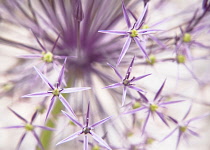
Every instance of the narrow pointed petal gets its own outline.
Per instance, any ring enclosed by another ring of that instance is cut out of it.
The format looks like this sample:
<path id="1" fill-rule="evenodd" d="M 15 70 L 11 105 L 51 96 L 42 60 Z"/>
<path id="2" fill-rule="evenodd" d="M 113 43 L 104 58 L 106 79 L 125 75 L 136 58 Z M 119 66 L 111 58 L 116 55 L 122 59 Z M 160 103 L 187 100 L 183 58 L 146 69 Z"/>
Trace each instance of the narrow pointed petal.
<path id="1" fill-rule="evenodd" d="M 61 144 L 72 140 L 78 137 L 82 132 L 81 130 L 79 131 L 78 131 L 66 138 L 56 144 L 56 146 Z"/>
<path id="2" fill-rule="evenodd" d="M 34 68 L 41 78 L 46 84 L 50 86 L 50 88 L 54 90 L 54 87 L 42 73 L 34 66 Z"/>
<path id="3" fill-rule="evenodd" d="M 144 55 L 145 56 L 146 56 L 148 60 L 149 58 L 149 57 L 147 53 L 146 52 L 145 48 L 143 47 L 138 39 L 138 38 L 135 37 L 133 38 L 139 48 L 140 48 Z"/>
<path id="4" fill-rule="evenodd" d="M 134 56 L 127 70 L 126 74 L 125 79 L 129 79 L 131 71 L 132 71 L 132 67 L 134 62 L 135 56 Z"/>
<path id="5" fill-rule="evenodd" d="M 0 127 L 0 129 L 13 129 L 20 128 L 24 128 L 26 127 L 22 125 L 18 125 L 16 126 L 12 126 L 4 127 Z"/>
<path id="6" fill-rule="evenodd" d="M 138 29 L 139 28 L 142 21 L 146 13 L 148 6 L 148 2 L 144 9 L 142 13 L 135 24 L 134 28 Z"/>
<path id="7" fill-rule="evenodd" d="M 129 47 L 131 42 L 131 38 L 128 36 L 126 41 L 123 47 L 120 55 L 118 59 L 117 65 L 116 65 L 117 67 L 120 63 L 122 59 L 126 53 Z"/>
<path id="8" fill-rule="evenodd" d="M 36 58 L 40 58 L 44 57 L 40 54 L 29 54 L 27 55 L 20 55 L 16 56 L 19 58 L 32 59 Z"/>
<path id="9" fill-rule="evenodd" d="M 169 127 L 169 126 L 165 119 L 163 114 L 157 111 L 155 111 L 156 113 L 159 117 L 164 123 L 165 124 Z"/>
<path id="10" fill-rule="evenodd" d="M 145 95 L 140 92 L 138 92 L 141 97 L 142 98 L 144 102 L 148 103 L 149 101 Z"/>
<path id="11" fill-rule="evenodd" d="M 27 120 L 17 113 L 9 107 L 7 108 L 20 119 L 26 123 L 27 123 Z"/>
<path id="12" fill-rule="evenodd" d="M 88 150 L 88 138 L 86 134 L 84 137 L 84 146 L 83 150 Z"/>
<path id="13" fill-rule="evenodd" d="M 31 119 L 30 124 L 32 124 L 36 117 L 38 113 L 38 111 L 36 110 Z"/>
<path id="14" fill-rule="evenodd" d="M 125 86 L 124 85 L 123 90 L 122 102 L 122 106 L 124 106 L 125 101 L 127 92 L 127 87 Z"/>
<path id="15" fill-rule="evenodd" d="M 115 88 L 116 88 L 123 85 L 122 83 L 117 83 L 110 85 L 103 88 L 102 89 Z"/>
<path id="16" fill-rule="evenodd" d="M 52 131 L 56 131 L 56 129 L 44 126 L 36 125 L 32 125 L 35 127 L 40 128 L 46 130 Z"/>
<path id="17" fill-rule="evenodd" d="M 161 92 L 165 84 L 166 80 L 165 80 L 156 94 L 153 100 L 153 101 L 157 100 L 157 99 Z"/>
<path id="18" fill-rule="evenodd" d="M 67 58 L 64 60 L 64 63 L 60 72 L 58 79 L 58 86 L 59 88 L 61 84 L 63 79 L 64 75 L 65 66 Z"/>
<path id="19" fill-rule="evenodd" d="M 18 146 L 17 144 L 16 150 L 19 150 L 22 143 L 26 135 L 26 131 L 22 136 L 19 142 L 18 141 Z"/>
<path id="20" fill-rule="evenodd" d="M 90 109 L 90 102 L 88 102 L 88 106 L 86 116 L 86 124 L 85 122 L 87 128 L 89 124 Z"/>
<path id="21" fill-rule="evenodd" d="M 134 83 L 132 82 L 137 81 L 150 75 L 152 74 L 145 74 L 147 75 L 143 75 L 135 78 L 129 83 Z"/>
<path id="22" fill-rule="evenodd" d="M 55 42 L 54 43 L 53 48 L 52 46 L 51 52 L 53 53 L 58 41 L 60 37 L 60 34 L 59 34 Z"/>
<path id="23" fill-rule="evenodd" d="M 138 112 L 147 108 L 147 107 L 144 106 L 133 110 L 131 110 L 127 112 L 123 113 L 124 115 L 129 114 L 133 114 Z"/>
<path id="24" fill-rule="evenodd" d="M 52 94 L 53 93 L 45 92 L 35 92 L 37 93 L 28 94 L 21 97 L 40 97 L 51 96 Z"/>
<path id="25" fill-rule="evenodd" d="M 128 34 L 127 31 L 111 30 L 100 30 L 97 32 L 106 33 L 112 34 L 123 35 L 127 35 Z"/>
<path id="26" fill-rule="evenodd" d="M 68 110 L 69 113 L 72 113 L 70 114 L 76 118 L 76 116 L 73 110 L 69 104 L 68 103 L 66 99 L 60 94 L 59 97 L 59 99 L 67 110 Z"/>
<path id="27" fill-rule="evenodd" d="M 108 63 L 107 63 L 115 72 L 120 79 L 123 80 L 123 78 L 116 68 L 110 64 Z"/>
<path id="28" fill-rule="evenodd" d="M 188 110 L 184 116 L 182 120 L 185 120 L 189 114 L 191 110 L 192 106 L 192 104 L 190 104 L 190 106 Z"/>
<path id="29" fill-rule="evenodd" d="M 178 121 L 170 116 L 168 116 L 170 120 L 176 124 L 178 124 Z"/>
<path id="30" fill-rule="evenodd" d="M 42 49 L 43 51 L 47 52 L 46 48 L 42 45 L 38 38 L 32 30 L 31 30 L 33 34 L 36 39 L 37 42 Z"/>
<path id="31" fill-rule="evenodd" d="M 124 18 L 126 22 L 128 28 L 132 27 L 131 26 L 131 23 L 126 10 L 124 3 L 124 1 L 122 0 L 122 11 L 123 9 Z"/>
<path id="32" fill-rule="evenodd" d="M 199 137 L 199 134 L 190 129 L 187 130 L 193 135 Z"/>
<path id="33" fill-rule="evenodd" d="M 38 146 L 42 149 L 40 150 L 44 150 L 44 148 L 40 140 L 38 135 L 37 135 L 35 131 L 33 131 L 33 134 L 35 138 L 37 140 Z"/>
<path id="34" fill-rule="evenodd" d="M 106 142 L 100 137 L 92 131 L 90 131 L 90 133 L 95 140 L 99 143 L 105 147 L 110 150 L 112 150 Z"/>
<path id="35" fill-rule="evenodd" d="M 103 119 L 97 122 L 90 126 L 91 128 L 95 128 L 95 127 L 104 123 L 113 117 L 114 116 L 110 116 L 108 117 Z"/>
<path id="36" fill-rule="evenodd" d="M 79 87 L 75 88 L 65 88 L 60 92 L 63 93 L 72 93 L 82 91 L 91 89 L 91 87 Z"/>
<path id="37" fill-rule="evenodd" d="M 160 29 L 141 29 L 137 31 L 139 32 L 137 33 L 142 34 L 149 34 L 154 33 L 158 31 L 164 31 Z"/>
<path id="38" fill-rule="evenodd" d="M 137 87 L 131 85 L 127 86 L 132 89 L 140 92 L 145 92 L 143 90 Z"/>
<path id="39" fill-rule="evenodd" d="M 161 106 L 171 104 L 177 103 L 185 101 L 186 100 L 179 100 L 177 101 L 173 101 L 160 103 L 159 106 Z"/>
<path id="40" fill-rule="evenodd" d="M 53 96 L 51 100 L 50 105 L 47 112 L 45 119 L 45 123 L 47 119 L 49 115 L 49 114 L 51 111 L 53 107 L 56 96 Z"/>
<path id="41" fill-rule="evenodd" d="M 148 122 L 149 118 L 151 112 L 149 110 L 145 121 L 142 129 L 142 136 L 144 134 L 146 126 Z"/>
<path id="42" fill-rule="evenodd" d="M 75 124 L 82 128 L 83 128 L 83 125 L 74 118 L 72 118 L 69 114 L 62 110 L 61 110 L 63 114 L 67 117 Z"/>
<path id="43" fill-rule="evenodd" d="M 176 145 L 176 150 L 178 148 L 182 134 L 182 133 L 179 129 L 178 137 Z"/>
<path id="44" fill-rule="evenodd" d="M 187 121 L 187 125 L 188 124 L 193 121 L 194 121 L 205 118 L 206 117 L 210 115 L 210 113 L 206 113 L 197 117 L 195 117 Z"/>
<path id="45" fill-rule="evenodd" d="M 164 141 L 171 136 L 178 128 L 177 126 L 176 128 L 165 137 L 159 142 L 162 142 Z"/>

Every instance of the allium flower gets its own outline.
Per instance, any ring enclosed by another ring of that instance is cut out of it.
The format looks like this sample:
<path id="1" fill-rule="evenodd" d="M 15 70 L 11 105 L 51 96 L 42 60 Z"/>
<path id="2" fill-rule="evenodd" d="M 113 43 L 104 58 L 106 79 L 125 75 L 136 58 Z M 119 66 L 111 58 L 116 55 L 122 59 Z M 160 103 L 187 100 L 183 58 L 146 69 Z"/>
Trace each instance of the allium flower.
<path id="1" fill-rule="evenodd" d="M 29 94 L 22 96 L 23 97 L 35 97 L 48 96 L 52 95 L 50 106 L 49 106 L 45 120 L 47 119 L 50 112 L 53 106 L 54 102 L 56 99 L 57 96 L 59 99 L 66 108 L 67 110 L 71 112 L 71 115 L 75 116 L 73 109 L 70 106 L 66 100 L 62 95 L 62 93 L 71 93 L 86 90 L 91 89 L 88 87 L 70 88 L 62 88 L 60 87 L 63 79 L 64 71 L 65 68 L 64 67 L 66 62 L 66 58 L 65 61 L 59 75 L 58 80 L 55 87 L 35 66 L 34 68 L 43 81 L 52 89 L 52 91 L 42 92 L 35 93 Z"/>
<path id="2" fill-rule="evenodd" d="M 121 82 L 110 85 L 103 88 L 103 89 L 112 88 L 116 88 L 122 86 L 123 86 L 123 90 L 122 105 L 123 106 L 125 102 L 126 97 L 127 89 L 128 88 L 141 92 L 143 92 L 143 90 L 137 87 L 133 86 L 135 84 L 133 84 L 134 82 L 139 80 L 151 74 L 147 74 L 142 76 L 134 77 L 132 79 L 128 79 L 130 78 L 130 76 L 134 62 L 135 56 L 134 56 L 127 70 L 126 74 L 124 78 L 122 76 L 115 67 L 109 64 L 110 67 L 113 68 L 113 69 L 119 78 L 120 78 Z"/>
<path id="3" fill-rule="evenodd" d="M 33 125 L 33 123 L 38 113 L 37 111 L 33 114 L 31 119 L 32 120 L 28 121 L 23 117 L 10 108 L 9 109 L 10 111 L 25 123 L 25 125 L 7 126 L 9 127 L 0 127 L 0 129 L 13 129 L 11 128 L 16 129 L 21 128 L 25 129 L 25 131 L 21 137 L 19 142 L 16 148 L 16 150 L 19 150 L 22 143 L 25 137 L 28 132 L 32 132 L 33 136 L 34 136 L 38 143 L 38 146 L 43 150 L 44 150 L 44 149 L 40 140 L 39 137 L 35 131 L 35 128 L 40 128 L 46 130 L 52 131 L 56 130 L 45 126 L 35 125 Z"/>
<path id="4" fill-rule="evenodd" d="M 152 115 L 154 119 L 154 114 L 156 114 L 162 121 L 162 122 L 168 126 L 169 126 L 166 120 L 166 118 L 165 114 L 164 114 L 157 109 L 164 108 L 166 108 L 166 106 L 172 104 L 181 102 L 184 100 L 173 101 L 165 102 L 165 99 L 163 98 L 159 98 L 159 94 L 160 95 L 165 84 L 165 80 L 157 92 L 153 100 L 151 101 L 148 100 L 144 95 L 139 92 L 139 93 L 141 96 L 144 102 L 143 106 L 139 108 L 132 110 L 129 111 L 122 114 L 131 114 L 136 113 L 142 110 L 146 110 L 147 114 L 143 127 L 142 131 L 142 135 L 145 131 L 145 129 L 148 122 L 150 116 Z"/>
<path id="5" fill-rule="evenodd" d="M 88 150 L 88 138 L 87 134 L 89 134 L 100 144 L 110 150 L 111 150 L 111 149 L 107 143 L 100 137 L 95 133 L 92 130 L 96 127 L 104 123 L 109 120 L 112 116 L 110 116 L 91 125 L 89 125 L 90 107 L 90 103 L 88 103 L 88 106 L 84 125 L 83 125 L 75 119 L 73 118 L 67 113 L 63 111 L 62 112 L 65 116 L 69 118 L 74 124 L 82 128 L 83 129 L 76 132 L 68 137 L 61 141 L 56 144 L 57 145 L 70 141 L 78 137 L 79 135 L 84 134 L 84 150 Z"/>
<path id="6" fill-rule="evenodd" d="M 125 20 L 127 25 L 128 29 L 127 31 L 115 30 L 99 30 L 99 32 L 106 33 L 121 35 L 123 35 L 127 37 L 127 39 L 123 47 L 117 63 L 117 67 L 119 65 L 122 59 L 126 53 L 129 47 L 132 40 L 133 39 L 139 48 L 140 48 L 144 55 L 145 56 L 149 59 L 149 58 L 146 52 L 145 46 L 141 44 L 140 39 L 141 37 L 138 35 L 145 35 L 153 33 L 156 31 L 160 31 L 156 29 L 139 29 L 142 27 L 143 23 L 143 18 L 145 17 L 148 6 L 148 3 L 145 7 L 143 12 L 137 21 L 132 25 L 131 24 L 130 19 L 127 12 L 123 0 L 122 2 L 122 6 L 124 17 Z"/>
<path id="7" fill-rule="evenodd" d="M 188 139 L 190 135 L 197 136 L 198 138 L 199 134 L 194 131 L 193 132 L 193 128 L 194 127 L 190 126 L 191 122 L 193 122 L 197 120 L 201 119 L 210 115 L 209 113 L 206 113 L 200 116 L 194 117 L 188 120 L 185 119 L 188 117 L 188 116 L 191 110 L 192 106 L 193 105 L 191 105 L 188 110 L 184 116 L 181 120 L 182 121 L 177 121 L 177 120 L 171 117 L 170 118 L 173 122 L 174 123 L 176 124 L 176 128 L 171 132 L 164 138 L 160 141 L 163 141 L 170 137 L 177 129 L 178 131 L 178 136 L 176 145 L 176 149 L 177 149 L 181 140 L 181 138 L 186 139 L 184 140 L 188 140 Z"/>

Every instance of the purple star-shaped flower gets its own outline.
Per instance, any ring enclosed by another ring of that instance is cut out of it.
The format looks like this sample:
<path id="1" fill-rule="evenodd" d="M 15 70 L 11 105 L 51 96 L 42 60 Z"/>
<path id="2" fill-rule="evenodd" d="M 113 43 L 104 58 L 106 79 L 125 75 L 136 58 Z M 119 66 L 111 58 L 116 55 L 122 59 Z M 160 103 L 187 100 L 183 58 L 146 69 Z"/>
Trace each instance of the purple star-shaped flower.
<path id="1" fill-rule="evenodd" d="M 46 121 L 55 101 L 56 97 L 60 98 L 59 99 L 68 111 L 71 112 L 71 115 L 76 116 L 72 108 L 68 104 L 67 100 L 63 97 L 61 93 L 71 93 L 86 90 L 90 89 L 90 87 L 86 87 L 68 88 L 62 88 L 60 87 L 63 79 L 64 73 L 64 67 L 66 62 L 66 58 L 65 61 L 60 72 L 56 86 L 53 86 L 47 78 L 35 67 L 34 68 L 41 78 L 52 90 L 50 91 L 44 92 L 40 92 L 29 94 L 22 96 L 23 97 L 33 97 L 48 96 L 52 95 L 51 102 L 49 107 L 47 113 L 45 121 Z"/>
<path id="2" fill-rule="evenodd" d="M 185 139 L 189 139 L 187 138 L 191 135 L 195 136 L 199 136 L 199 134 L 192 130 L 193 126 L 192 128 L 189 124 L 194 121 L 198 120 L 210 115 L 210 113 L 206 113 L 200 116 L 195 117 L 188 120 L 185 120 L 189 114 L 191 109 L 192 104 L 184 116 L 181 121 L 178 122 L 177 120 L 171 117 L 170 118 L 172 121 L 173 122 L 177 125 L 175 129 L 170 132 L 166 137 L 161 140 L 161 142 L 165 140 L 171 136 L 177 129 L 178 131 L 178 137 L 176 145 L 176 149 L 177 149 L 180 142 L 182 136 Z"/>
<path id="3" fill-rule="evenodd" d="M 99 30 L 99 32 L 106 33 L 121 35 L 123 35 L 127 37 L 127 39 L 123 47 L 117 63 L 117 67 L 119 65 L 122 59 L 126 53 L 130 45 L 132 39 L 134 40 L 137 45 L 141 50 L 145 56 L 149 59 L 148 54 L 146 52 L 145 46 L 141 44 L 139 35 L 145 35 L 153 33 L 156 31 L 161 31 L 157 29 L 139 29 L 142 27 L 143 23 L 143 18 L 145 17 L 148 6 L 148 3 L 145 7 L 142 14 L 134 24 L 135 25 L 131 25 L 130 19 L 127 12 L 123 0 L 122 2 L 122 8 L 124 16 L 124 18 L 126 22 L 128 29 L 127 31 L 117 30 Z"/>
<path id="4" fill-rule="evenodd" d="M 142 133 L 142 135 L 145 131 L 146 126 L 150 116 L 156 114 L 157 114 L 157 115 L 163 122 L 164 123 L 168 126 L 168 123 L 166 122 L 165 115 L 159 111 L 157 110 L 160 108 L 165 108 L 166 105 L 172 104 L 184 101 L 185 100 L 182 100 L 166 102 L 162 101 L 165 99 L 161 98 L 158 98 L 165 84 L 165 80 L 156 94 L 153 100 L 151 101 L 148 100 L 143 94 L 139 92 L 140 96 L 142 97 L 143 101 L 142 107 L 136 109 L 123 113 L 124 114 L 132 114 L 138 112 L 142 110 L 147 110 L 147 114 L 146 119 L 143 126 Z"/>
<path id="5" fill-rule="evenodd" d="M 110 67 L 112 67 L 117 75 L 121 80 L 121 82 L 110 85 L 103 88 L 103 89 L 112 88 L 116 88 L 122 86 L 123 86 L 123 91 L 122 102 L 122 106 L 124 105 L 127 91 L 127 87 L 128 88 L 141 92 L 143 92 L 143 90 L 137 87 L 135 87 L 133 83 L 136 81 L 137 81 L 151 74 L 147 74 L 142 76 L 134 77 L 131 79 L 129 79 L 132 69 L 135 57 L 136 56 L 134 56 L 127 70 L 126 74 L 124 78 L 122 76 L 115 67 L 109 64 Z"/>
<path id="6" fill-rule="evenodd" d="M 74 133 L 68 137 L 64 139 L 56 144 L 57 145 L 70 141 L 78 137 L 79 135 L 84 134 L 84 150 L 88 150 L 88 138 L 87 134 L 89 134 L 100 144 L 104 147 L 110 150 L 111 150 L 110 146 L 100 137 L 95 133 L 92 130 L 96 127 L 104 123 L 109 120 L 112 116 L 110 116 L 95 123 L 90 126 L 89 125 L 89 121 L 90 107 L 90 103 L 88 103 L 88 109 L 87 109 L 85 125 L 83 125 L 75 119 L 70 116 L 69 114 L 64 111 L 61 112 L 67 117 L 76 125 L 82 128 L 78 131 Z"/>
<path id="7" fill-rule="evenodd" d="M 19 150 L 22 142 L 23 142 L 24 139 L 26 135 L 29 131 L 32 132 L 33 136 L 34 136 L 38 143 L 38 146 L 43 150 L 44 150 L 43 146 L 39 138 L 39 137 L 35 131 L 35 128 L 40 128 L 46 130 L 54 131 L 55 129 L 43 126 L 37 125 L 33 125 L 33 121 L 34 121 L 37 115 L 38 111 L 35 112 L 32 117 L 30 121 L 28 121 L 20 115 L 10 108 L 9 109 L 9 110 L 26 124 L 23 125 L 11 126 L 5 127 L 1 127 L 0 129 L 4 129 L 21 128 L 25 129 L 25 131 L 23 135 L 22 135 L 20 140 L 17 146 L 16 150 Z"/>

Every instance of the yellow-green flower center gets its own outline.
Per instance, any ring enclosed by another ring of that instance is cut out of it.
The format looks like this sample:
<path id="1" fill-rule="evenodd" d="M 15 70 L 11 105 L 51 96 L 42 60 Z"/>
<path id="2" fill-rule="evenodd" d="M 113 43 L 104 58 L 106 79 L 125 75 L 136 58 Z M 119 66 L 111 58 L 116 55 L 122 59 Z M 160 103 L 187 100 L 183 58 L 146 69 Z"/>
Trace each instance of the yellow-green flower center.
<path id="1" fill-rule="evenodd" d="M 186 59 L 184 55 L 177 55 L 176 59 L 178 63 L 185 63 Z"/>
<path id="2" fill-rule="evenodd" d="M 183 37 L 183 41 L 186 42 L 190 42 L 191 40 L 191 35 L 189 33 L 185 33 Z"/>
<path id="3" fill-rule="evenodd" d="M 149 26 L 145 24 L 145 25 L 142 26 L 142 29 L 148 29 L 149 27 Z"/>
<path id="4" fill-rule="evenodd" d="M 25 129 L 28 131 L 32 131 L 34 129 L 33 125 L 32 125 L 28 123 L 28 124 L 25 125 Z"/>
<path id="5" fill-rule="evenodd" d="M 130 80 L 129 79 L 125 79 L 123 82 L 124 85 L 129 85 L 130 84 Z"/>
<path id="6" fill-rule="evenodd" d="M 137 109 L 137 108 L 141 107 L 141 103 L 139 102 L 135 102 L 132 106 L 133 109 Z"/>
<path id="7" fill-rule="evenodd" d="M 50 52 L 46 52 L 48 53 L 43 52 L 42 55 L 43 55 L 42 59 L 46 62 L 49 63 L 53 62 L 53 54 Z"/>
<path id="8" fill-rule="evenodd" d="M 133 37 L 137 37 L 138 35 L 138 31 L 134 29 L 132 30 L 131 31 L 130 36 Z"/>
<path id="9" fill-rule="evenodd" d="M 100 150 L 100 147 L 98 145 L 94 145 L 92 149 L 93 150 Z"/>
<path id="10" fill-rule="evenodd" d="M 151 144 L 155 141 L 153 138 L 149 138 L 146 140 L 146 144 L 150 145 Z"/>
<path id="11" fill-rule="evenodd" d="M 146 60 L 148 64 L 153 65 L 154 65 L 154 64 L 156 61 L 156 57 L 154 55 L 150 55 L 149 57 L 149 61 L 148 59 Z"/>
<path id="12" fill-rule="evenodd" d="M 158 105 L 155 104 L 151 104 L 150 106 L 150 110 L 153 112 L 157 110 L 158 109 Z"/>
<path id="13" fill-rule="evenodd" d="M 60 93 L 59 89 L 54 89 L 52 93 L 54 96 L 58 96 Z"/>
<path id="14" fill-rule="evenodd" d="M 179 130 L 182 132 L 185 132 L 187 130 L 187 126 L 182 126 L 180 128 L 179 126 Z"/>

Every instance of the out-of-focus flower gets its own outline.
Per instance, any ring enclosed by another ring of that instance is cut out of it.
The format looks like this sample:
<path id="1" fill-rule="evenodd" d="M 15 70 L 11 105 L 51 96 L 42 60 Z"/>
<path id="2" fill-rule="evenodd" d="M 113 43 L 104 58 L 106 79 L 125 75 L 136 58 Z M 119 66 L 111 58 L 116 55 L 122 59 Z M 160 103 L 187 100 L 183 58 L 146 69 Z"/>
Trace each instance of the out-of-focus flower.
<path id="1" fill-rule="evenodd" d="M 163 141 L 170 137 L 177 129 L 178 131 L 178 136 L 176 145 L 176 149 L 178 148 L 180 141 L 182 137 L 186 140 L 188 139 L 190 135 L 197 136 L 198 138 L 199 134 L 194 131 L 193 132 L 193 128 L 194 127 L 190 126 L 190 123 L 197 120 L 202 119 L 210 115 L 210 113 L 206 113 L 200 116 L 194 117 L 188 120 L 185 120 L 188 116 L 191 110 L 192 105 L 191 105 L 188 110 L 184 116 L 181 120 L 182 121 L 177 121 L 177 120 L 171 117 L 170 118 L 174 124 L 175 123 L 178 126 L 164 138 L 160 141 Z"/>
<path id="2" fill-rule="evenodd" d="M 144 102 L 143 106 L 139 108 L 132 110 L 129 111 L 122 114 L 131 114 L 136 113 L 142 110 L 147 110 L 147 115 L 143 126 L 142 133 L 142 135 L 145 131 L 146 126 L 148 122 L 149 118 L 151 115 L 154 116 L 154 114 L 158 114 L 157 115 L 162 121 L 162 122 L 168 126 L 169 126 L 166 120 L 166 115 L 161 112 L 157 110 L 160 108 L 165 108 L 166 105 L 168 105 L 181 102 L 184 100 L 173 101 L 165 102 L 165 99 L 163 98 L 158 98 L 165 84 L 165 81 L 164 81 L 160 88 L 157 92 L 153 100 L 151 101 L 148 100 L 144 95 L 139 92 L 139 93 L 141 96 Z"/>
<path id="3" fill-rule="evenodd" d="M 28 132 L 32 132 L 33 136 L 34 136 L 38 143 L 38 146 L 43 150 L 44 150 L 44 149 L 41 142 L 39 137 L 35 131 L 35 128 L 40 128 L 45 130 L 54 131 L 55 129 L 44 126 L 37 125 L 33 125 L 33 121 L 34 121 L 38 113 L 38 111 L 35 112 L 32 116 L 31 120 L 29 121 L 28 121 L 23 117 L 10 108 L 9 109 L 10 111 L 25 123 L 25 125 L 7 126 L 9 127 L 0 127 L 0 129 L 13 129 L 11 128 L 16 129 L 21 128 L 25 129 L 25 131 L 23 135 L 22 135 L 18 144 L 16 148 L 16 150 L 19 150 L 22 143 L 25 137 Z"/>

